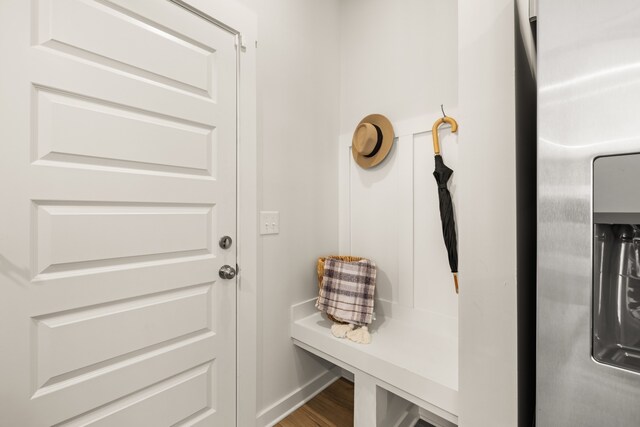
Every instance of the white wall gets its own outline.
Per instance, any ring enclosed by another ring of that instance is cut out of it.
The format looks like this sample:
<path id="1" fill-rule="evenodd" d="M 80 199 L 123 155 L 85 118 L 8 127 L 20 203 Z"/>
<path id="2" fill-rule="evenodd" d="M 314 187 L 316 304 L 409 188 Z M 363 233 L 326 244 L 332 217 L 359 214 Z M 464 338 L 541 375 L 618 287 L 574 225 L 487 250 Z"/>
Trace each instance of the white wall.
<path id="1" fill-rule="evenodd" d="M 448 317 L 457 318 L 458 304 L 444 246 L 438 208 L 437 186 L 432 175 L 434 167 L 431 128 L 434 121 L 441 116 L 440 103 L 444 103 L 448 114 L 455 116 L 457 102 L 457 2 L 439 0 L 394 2 L 386 0 L 346 0 L 341 3 L 341 82 L 340 213 L 340 248 L 342 252 L 369 257 L 376 261 L 378 268 L 377 297 L 406 307 L 432 311 Z M 397 139 L 387 159 L 376 168 L 364 170 L 356 166 L 351 157 L 350 146 L 353 131 L 360 120 L 369 113 L 384 113 L 393 123 Z M 450 167 L 457 169 L 458 148 L 455 135 L 442 128 L 443 157 Z M 454 172 L 450 185 L 455 204 L 457 202 L 457 176 Z"/>
<path id="2" fill-rule="evenodd" d="M 240 0 L 258 16 L 258 43 L 257 54 L 258 94 L 259 198 L 258 205 L 261 210 L 275 210 L 280 212 L 280 235 L 260 236 L 259 249 L 260 266 L 258 290 L 259 311 L 258 315 L 257 396 L 258 426 L 270 422 L 282 409 L 299 397 L 294 394 L 304 385 L 326 372 L 327 365 L 292 345 L 289 329 L 290 305 L 316 296 L 315 261 L 319 255 L 336 252 L 338 244 L 337 146 L 336 139 L 339 132 L 339 55 L 338 0 Z"/>
<path id="3" fill-rule="evenodd" d="M 340 98 L 341 122 L 341 134 L 351 133 L 361 118 L 370 113 L 377 112 L 388 115 L 394 123 L 416 117 L 422 117 L 427 113 L 439 113 L 440 103 L 450 110 L 457 105 L 457 2 L 453 0 L 342 0 L 340 4 L 341 27 L 341 93 Z"/>
<path id="4" fill-rule="evenodd" d="M 516 215 L 514 33 L 514 0 L 458 0 L 459 82 L 459 132 L 460 154 L 458 172 L 459 200 L 460 287 L 459 328 L 460 409 L 459 420 L 462 427 L 512 427 L 518 425 L 517 414 Z"/>

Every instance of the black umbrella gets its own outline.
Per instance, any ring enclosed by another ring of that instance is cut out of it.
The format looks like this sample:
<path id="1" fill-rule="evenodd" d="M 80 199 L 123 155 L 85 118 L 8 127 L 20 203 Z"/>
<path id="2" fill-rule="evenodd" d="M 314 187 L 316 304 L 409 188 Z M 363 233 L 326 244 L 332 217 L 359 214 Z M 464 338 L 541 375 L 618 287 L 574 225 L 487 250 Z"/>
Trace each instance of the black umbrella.
<path id="1" fill-rule="evenodd" d="M 440 151 L 438 132 L 438 128 L 441 124 L 446 123 L 451 124 L 451 132 L 456 132 L 458 127 L 457 122 L 452 118 L 446 116 L 437 120 L 432 127 L 432 131 L 435 159 L 435 169 L 433 174 L 438 185 L 439 206 L 444 242 L 447 250 L 450 268 L 453 274 L 456 294 L 458 291 L 458 279 L 457 281 L 458 265 L 457 238 L 453 205 L 451 195 L 446 185 L 454 171 L 446 166 L 443 161 Z"/>

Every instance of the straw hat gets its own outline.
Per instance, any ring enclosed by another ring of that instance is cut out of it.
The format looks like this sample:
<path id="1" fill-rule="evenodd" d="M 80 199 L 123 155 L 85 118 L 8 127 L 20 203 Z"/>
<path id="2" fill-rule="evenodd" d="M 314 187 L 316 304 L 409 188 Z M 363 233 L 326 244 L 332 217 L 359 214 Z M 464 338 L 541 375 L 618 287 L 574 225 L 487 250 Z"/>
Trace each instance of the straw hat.
<path id="1" fill-rule="evenodd" d="M 390 151 L 394 140 L 394 131 L 391 123 L 385 116 L 378 114 L 371 114 L 362 119 L 358 125 L 353 135 L 352 144 L 352 154 L 356 163 L 363 168 L 367 169 L 377 165 L 384 160 Z"/>

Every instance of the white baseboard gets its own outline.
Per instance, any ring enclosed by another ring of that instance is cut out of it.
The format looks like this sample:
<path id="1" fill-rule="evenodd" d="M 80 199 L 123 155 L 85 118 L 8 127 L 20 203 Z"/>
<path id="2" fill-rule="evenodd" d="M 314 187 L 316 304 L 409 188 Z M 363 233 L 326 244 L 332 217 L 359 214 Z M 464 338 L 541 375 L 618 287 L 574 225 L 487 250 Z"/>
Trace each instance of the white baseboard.
<path id="1" fill-rule="evenodd" d="M 274 425 L 303 405 L 342 376 L 342 371 L 339 367 L 335 367 L 318 376 L 282 399 L 259 413 L 256 422 L 256 426 L 261 427 L 270 427 Z"/>

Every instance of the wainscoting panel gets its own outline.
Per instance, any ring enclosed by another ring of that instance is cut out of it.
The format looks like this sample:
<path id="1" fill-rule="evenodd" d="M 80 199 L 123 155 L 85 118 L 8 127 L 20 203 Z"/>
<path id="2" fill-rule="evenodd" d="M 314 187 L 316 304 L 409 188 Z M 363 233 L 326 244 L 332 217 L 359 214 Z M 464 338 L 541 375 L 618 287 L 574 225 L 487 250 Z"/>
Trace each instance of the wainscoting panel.
<path id="1" fill-rule="evenodd" d="M 458 303 L 442 235 L 439 211 L 437 186 L 433 177 L 434 159 L 430 126 L 438 117 L 432 116 L 416 127 L 416 120 L 395 125 L 397 136 L 392 149 L 386 160 L 377 167 L 366 170 L 356 165 L 351 156 L 351 135 L 343 135 L 340 140 L 340 253 L 367 257 L 375 261 L 378 267 L 377 298 L 406 307 L 430 311 L 457 319 Z M 449 127 L 443 126 L 440 133 L 442 152 L 445 163 L 455 171 L 458 158 L 457 136 L 451 133 Z M 456 176 L 455 172 L 448 185 L 457 208 Z"/>

